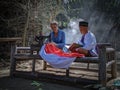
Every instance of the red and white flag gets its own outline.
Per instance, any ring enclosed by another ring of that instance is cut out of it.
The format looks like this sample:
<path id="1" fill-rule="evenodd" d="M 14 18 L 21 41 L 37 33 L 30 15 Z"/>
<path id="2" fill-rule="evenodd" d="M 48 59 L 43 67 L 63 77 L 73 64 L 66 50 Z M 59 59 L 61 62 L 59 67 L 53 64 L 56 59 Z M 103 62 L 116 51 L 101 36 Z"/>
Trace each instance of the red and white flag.
<path id="1" fill-rule="evenodd" d="M 39 54 L 43 59 L 44 60 L 48 63 L 53 67 L 58 68 L 69 68 L 69 67 L 71 64 L 76 58 L 77 57 L 84 57 L 84 54 L 74 53 L 70 52 L 68 53 L 67 51 L 67 53 L 56 47 L 54 44 L 49 43 L 44 45 L 43 45 L 39 53 Z"/>

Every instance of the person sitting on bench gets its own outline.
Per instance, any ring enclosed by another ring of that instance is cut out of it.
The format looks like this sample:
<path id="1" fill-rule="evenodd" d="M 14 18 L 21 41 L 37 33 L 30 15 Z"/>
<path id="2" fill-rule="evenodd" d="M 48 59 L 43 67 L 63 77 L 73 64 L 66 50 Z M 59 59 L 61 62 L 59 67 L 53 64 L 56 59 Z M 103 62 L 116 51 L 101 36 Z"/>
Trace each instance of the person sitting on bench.
<path id="1" fill-rule="evenodd" d="M 88 31 L 88 22 L 82 21 L 80 21 L 79 24 L 79 28 L 82 35 L 82 38 L 80 40 L 79 39 L 77 43 L 73 43 L 70 47 L 69 50 L 73 52 L 77 52 L 83 54 L 84 54 L 84 55 L 89 57 L 90 56 L 98 56 L 96 49 L 96 38 L 94 34 L 92 32 Z"/>
<path id="2" fill-rule="evenodd" d="M 50 37 L 49 42 L 57 46 L 58 48 L 63 49 L 63 48 L 65 45 L 65 33 L 61 30 L 58 28 L 58 22 L 54 21 L 53 20 L 50 24 L 51 29 L 54 30 L 50 33 Z"/>

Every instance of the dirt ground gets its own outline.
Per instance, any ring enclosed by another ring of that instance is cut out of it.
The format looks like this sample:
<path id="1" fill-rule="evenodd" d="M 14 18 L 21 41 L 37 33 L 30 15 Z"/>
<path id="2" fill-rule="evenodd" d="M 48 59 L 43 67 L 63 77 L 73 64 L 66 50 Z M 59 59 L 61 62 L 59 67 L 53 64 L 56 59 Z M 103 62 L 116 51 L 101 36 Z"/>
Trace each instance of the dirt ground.
<path id="1" fill-rule="evenodd" d="M 76 86 L 78 87 L 71 85 L 73 86 L 56 83 L 54 83 L 43 81 L 38 81 L 30 80 L 22 78 L 15 78 L 17 77 L 13 78 L 10 78 L 9 75 L 9 67 L 10 69 L 9 64 L 8 62 L 6 66 L 5 66 L 1 64 L 0 65 L 0 90 L 89 90 L 81 86 Z M 34 82 L 37 82 L 37 84 L 34 84 Z M 19 64 L 18 67 L 20 67 Z"/>
<path id="2" fill-rule="evenodd" d="M 89 88 L 84 88 L 88 86 L 76 86 L 72 85 L 71 87 L 71 85 L 67 85 L 56 83 L 42 81 L 38 81 L 30 80 L 22 78 L 10 78 L 9 75 L 9 70 L 10 66 L 9 68 L 10 64 L 8 62 L 6 65 L 2 64 L 0 64 L 0 90 L 95 90 L 92 88 L 93 89 Z M 29 69 L 28 70 L 32 67 L 29 65 L 31 65 L 30 61 L 29 63 L 24 63 L 24 65 L 22 61 L 22 65 L 20 62 L 17 66 L 18 69 L 22 67 L 22 69 L 27 69 L 25 70 Z M 120 77 L 120 70 L 118 67 L 118 77 Z M 36 63 L 40 64 L 42 63 L 38 62 Z M 36 66 L 38 67 L 37 64 Z M 36 84 L 34 83 L 37 82 Z M 94 89 L 97 90 L 99 89 Z"/>
<path id="3" fill-rule="evenodd" d="M 87 90 L 85 89 L 81 89 L 77 87 L 74 87 L 63 85 L 52 83 L 45 82 L 39 81 L 36 82 L 40 84 L 37 86 L 38 85 L 33 85 L 31 84 L 35 81 L 31 80 L 30 80 L 19 78 L 15 78 L 3 77 L 1 78 L 0 79 L 0 90 Z"/>

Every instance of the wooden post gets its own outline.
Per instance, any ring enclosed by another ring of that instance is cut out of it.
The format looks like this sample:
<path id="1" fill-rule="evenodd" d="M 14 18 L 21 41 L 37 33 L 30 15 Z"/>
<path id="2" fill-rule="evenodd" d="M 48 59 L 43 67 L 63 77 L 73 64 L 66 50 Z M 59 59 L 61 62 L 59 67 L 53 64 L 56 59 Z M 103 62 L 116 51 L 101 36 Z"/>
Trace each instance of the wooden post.
<path id="1" fill-rule="evenodd" d="M 43 70 L 46 70 L 47 68 L 47 62 L 45 61 L 43 61 Z"/>
<path id="2" fill-rule="evenodd" d="M 16 68 L 16 59 L 13 58 L 11 62 L 10 71 L 10 77 L 13 77 L 13 73 L 15 72 Z"/>
<path id="3" fill-rule="evenodd" d="M 116 63 L 115 51 L 113 51 L 112 54 L 112 58 L 110 59 L 114 60 L 115 60 L 115 61 L 111 66 L 111 74 L 113 79 L 117 77 L 117 67 Z"/>
<path id="4" fill-rule="evenodd" d="M 87 69 L 89 69 L 90 63 L 88 61 L 87 65 Z"/>
<path id="5" fill-rule="evenodd" d="M 69 69 L 70 68 L 66 69 L 66 76 L 69 77 Z"/>
<path id="6" fill-rule="evenodd" d="M 11 42 L 11 49 L 10 62 L 11 63 L 10 68 L 10 76 L 13 76 L 13 72 L 15 71 L 15 68 L 16 64 L 15 66 L 16 62 L 14 58 L 14 56 L 16 48 L 15 42 Z"/>
<path id="7" fill-rule="evenodd" d="M 10 59 L 11 66 L 10 64 L 10 76 L 12 76 L 15 69 L 15 66 L 16 62 L 14 58 L 15 53 L 16 49 L 16 42 L 17 40 L 21 40 L 21 38 L 20 37 L 17 37 L 13 38 L 0 38 L 0 42 L 10 42 L 11 46 L 11 50 Z"/>
<path id="8" fill-rule="evenodd" d="M 106 47 L 101 45 L 99 47 L 99 80 L 100 84 L 103 84 L 101 85 L 106 86 L 107 79 L 106 76 Z"/>
<path id="9" fill-rule="evenodd" d="M 32 63 L 32 73 L 36 72 L 35 71 L 35 55 Z"/>

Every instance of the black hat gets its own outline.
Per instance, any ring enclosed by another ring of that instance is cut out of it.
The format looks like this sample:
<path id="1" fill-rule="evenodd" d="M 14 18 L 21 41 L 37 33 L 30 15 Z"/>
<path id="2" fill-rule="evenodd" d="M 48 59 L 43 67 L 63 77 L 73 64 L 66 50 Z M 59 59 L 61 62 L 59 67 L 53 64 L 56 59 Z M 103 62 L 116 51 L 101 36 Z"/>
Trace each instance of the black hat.
<path id="1" fill-rule="evenodd" d="M 79 26 L 87 26 L 88 28 L 88 22 L 82 21 L 80 21 L 79 24 Z"/>

